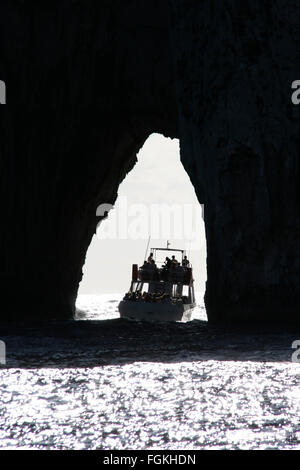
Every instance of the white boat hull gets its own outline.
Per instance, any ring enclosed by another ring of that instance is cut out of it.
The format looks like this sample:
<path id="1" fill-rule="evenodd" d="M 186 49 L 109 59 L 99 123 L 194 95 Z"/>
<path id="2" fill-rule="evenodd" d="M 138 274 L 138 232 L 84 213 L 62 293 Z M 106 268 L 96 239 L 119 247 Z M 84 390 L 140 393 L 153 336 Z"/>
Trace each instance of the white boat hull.
<path id="1" fill-rule="evenodd" d="M 120 317 L 138 320 L 155 321 L 181 321 L 185 322 L 190 320 L 193 308 L 195 307 L 195 304 L 180 304 L 165 302 L 167 303 L 159 303 L 139 301 L 122 300 L 119 305 Z"/>

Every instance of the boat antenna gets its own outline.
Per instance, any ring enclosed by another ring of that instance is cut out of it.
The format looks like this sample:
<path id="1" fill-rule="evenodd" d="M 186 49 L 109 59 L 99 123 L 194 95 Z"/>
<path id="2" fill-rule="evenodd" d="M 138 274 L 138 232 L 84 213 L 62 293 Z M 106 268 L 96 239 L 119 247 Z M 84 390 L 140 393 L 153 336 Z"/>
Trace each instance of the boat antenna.
<path id="1" fill-rule="evenodd" d="M 147 258 L 147 254 L 149 247 L 150 240 L 151 236 L 149 235 L 147 246 L 145 254 L 145 256 L 144 260 L 148 259 Z"/>

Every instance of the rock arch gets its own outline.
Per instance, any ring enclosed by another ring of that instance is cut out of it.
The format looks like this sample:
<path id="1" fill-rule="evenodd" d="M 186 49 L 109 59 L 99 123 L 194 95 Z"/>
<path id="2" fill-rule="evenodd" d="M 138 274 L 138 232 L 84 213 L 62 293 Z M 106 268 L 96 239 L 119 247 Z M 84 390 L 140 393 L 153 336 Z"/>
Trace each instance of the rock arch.
<path id="1" fill-rule="evenodd" d="M 152 132 L 180 138 L 182 162 L 194 185 L 200 203 L 205 204 L 208 276 L 206 298 L 209 319 L 213 321 L 281 320 L 299 321 L 298 311 L 300 300 L 299 277 L 299 138 L 297 110 L 291 102 L 290 84 L 298 78 L 298 52 L 300 44 L 298 5 L 297 0 L 268 2 L 228 0 L 221 1 L 175 0 L 129 1 L 64 0 L 47 2 L 4 1 L 1 7 L 0 28 L 3 40 L 0 59 L 1 79 L 5 81 L 9 93 L 0 124 L 1 180 L 0 287 L 3 318 L 33 317 L 71 317 L 86 250 L 96 226 L 95 212 L 100 203 L 114 203 L 119 182 L 134 165 L 136 152 Z"/>

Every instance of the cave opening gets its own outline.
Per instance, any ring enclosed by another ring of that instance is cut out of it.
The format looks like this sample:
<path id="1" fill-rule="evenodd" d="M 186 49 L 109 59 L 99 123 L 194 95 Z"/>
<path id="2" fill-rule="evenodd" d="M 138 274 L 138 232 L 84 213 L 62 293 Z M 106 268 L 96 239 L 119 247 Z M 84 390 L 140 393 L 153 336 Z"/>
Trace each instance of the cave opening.
<path id="1" fill-rule="evenodd" d="M 196 299 L 202 301 L 206 283 L 206 253 L 205 232 L 201 206 L 189 177 L 180 160 L 180 151 L 179 140 L 167 138 L 160 134 L 150 134 L 137 156 L 137 162 L 119 186 L 117 199 L 107 218 L 100 223 L 87 251 L 82 280 L 79 287 L 76 306 L 79 311 L 86 311 L 86 319 L 106 319 L 118 317 L 117 305 L 130 285 L 132 264 L 136 263 L 140 266 L 144 260 L 147 245 L 150 237 L 149 247 L 166 246 L 167 240 L 172 248 L 185 249 L 192 264 L 195 282 Z"/>

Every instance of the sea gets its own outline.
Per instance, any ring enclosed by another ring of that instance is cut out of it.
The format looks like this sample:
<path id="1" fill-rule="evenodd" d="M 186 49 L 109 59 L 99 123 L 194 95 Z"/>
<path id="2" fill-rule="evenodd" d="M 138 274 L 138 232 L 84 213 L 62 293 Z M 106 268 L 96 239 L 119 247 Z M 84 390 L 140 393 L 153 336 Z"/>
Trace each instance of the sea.
<path id="1" fill-rule="evenodd" d="M 202 293 L 197 293 L 197 306 L 190 321 L 186 323 L 141 322 L 120 319 L 117 308 L 121 294 L 79 296 L 77 300 L 77 315 L 75 321 L 27 322 L 1 324 L 0 339 L 5 347 L 5 358 L 0 366 L 0 449 L 71 450 L 212 450 L 300 449 L 300 365 L 295 342 L 300 339 L 300 329 L 277 327 L 272 325 L 251 327 L 210 325 L 207 321 Z"/>

